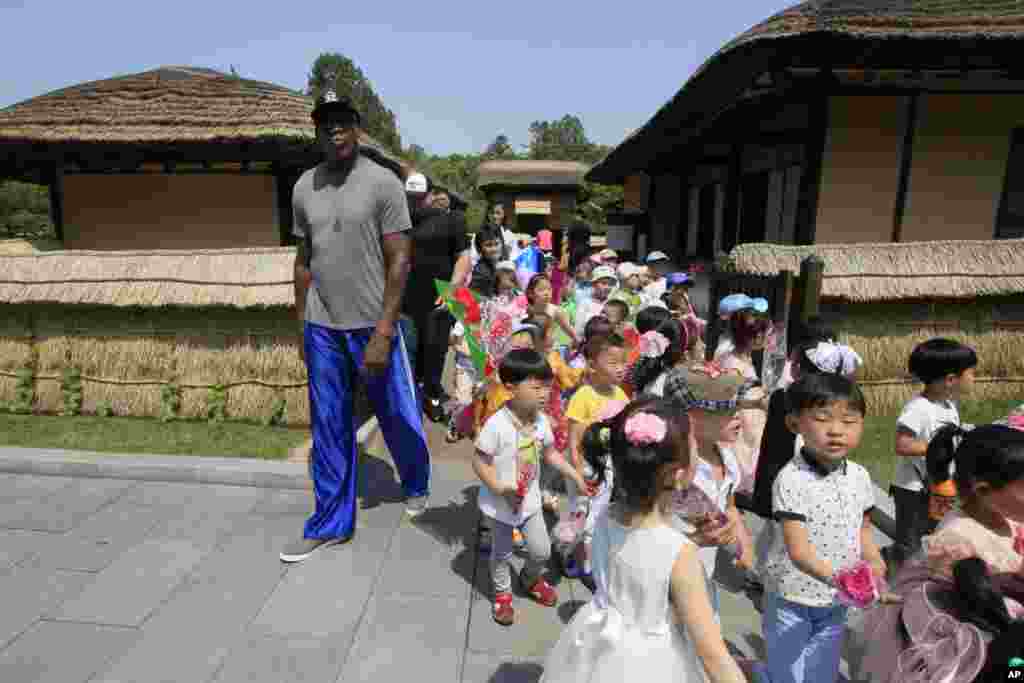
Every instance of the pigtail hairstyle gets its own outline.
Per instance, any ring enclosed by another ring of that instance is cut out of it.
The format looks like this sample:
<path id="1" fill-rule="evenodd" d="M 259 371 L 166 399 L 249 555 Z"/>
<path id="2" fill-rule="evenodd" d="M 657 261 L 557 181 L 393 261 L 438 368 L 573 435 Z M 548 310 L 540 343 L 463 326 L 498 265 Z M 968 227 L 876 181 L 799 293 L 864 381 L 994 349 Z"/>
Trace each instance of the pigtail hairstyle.
<path id="1" fill-rule="evenodd" d="M 689 337 L 686 327 L 679 321 L 669 317 L 654 331 L 668 339 L 669 344 L 662 355 L 654 358 L 644 357 L 638 359 L 632 373 L 633 386 L 640 393 L 661 374 L 675 366 L 684 355 L 689 346 Z"/>
<path id="2" fill-rule="evenodd" d="M 591 425 L 584 434 L 582 442 L 584 457 L 595 473 L 599 484 L 606 482 L 609 463 L 614 467 L 616 498 L 623 501 L 627 507 L 634 510 L 643 509 L 652 505 L 661 492 L 657 478 L 663 466 L 679 461 L 680 451 L 687 454 L 681 465 L 689 464 L 689 425 L 687 417 L 677 411 L 671 401 L 659 398 L 647 398 L 634 401 L 611 419 Z M 656 444 L 635 445 L 626 437 L 625 426 L 630 417 L 642 412 L 653 415 L 661 419 L 666 425 L 665 437 Z"/>
<path id="3" fill-rule="evenodd" d="M 954 589 L 951 593 L 953 611 L 960 621 L 971 624 L 993 636 L 986 653 L 985 665 L 974 681 L 980 683 L 1006 680 L 1007 665 L 1011 658 L 1020 657 L 1024 648 L 1024 621 L 1012 619 L 1003 596 L 982 559 L 974 557 L 958 561 L 953 567 Z"/>
<path id="4" fill-rule="evenodd" d="M 957 489 L 963 498 L 973 495 L 976 483 L 983 482 L 997 490 L 1024 477 L 1024 431 L 997 424 L 979 426 L 968 432 L 953 424 L 944 426 L 937 431 L 929 444 L 926 460 L 930 482 L 937 484 L 950 480 L 950 464 L 955 463 L 955 481 Z M 955 443 L 960 437 L 960 444 Z"/>

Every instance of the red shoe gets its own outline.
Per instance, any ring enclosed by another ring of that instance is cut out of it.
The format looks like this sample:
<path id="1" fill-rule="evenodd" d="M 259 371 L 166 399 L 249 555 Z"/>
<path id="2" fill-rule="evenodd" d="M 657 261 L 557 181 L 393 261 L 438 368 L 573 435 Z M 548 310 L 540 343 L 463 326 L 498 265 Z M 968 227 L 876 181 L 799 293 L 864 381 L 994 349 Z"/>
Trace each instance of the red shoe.
<path id="1" fill-rule="evenodd" d="M 505 626 L 511 626 L 514 622 L 514 610 L 512 607 L 512 593 L 503 592 L 496 594 L 493 605 L 493 617 L 496 622 Z"/>
<path id="2" fill-rule="evenodd" d="M 559 600 L 555 590 L 545 579 L 541 577 L 530 587 L 525 590 L 529 596 L 539 603 L 546 606 L 551 607 L 555 606 Z"/>

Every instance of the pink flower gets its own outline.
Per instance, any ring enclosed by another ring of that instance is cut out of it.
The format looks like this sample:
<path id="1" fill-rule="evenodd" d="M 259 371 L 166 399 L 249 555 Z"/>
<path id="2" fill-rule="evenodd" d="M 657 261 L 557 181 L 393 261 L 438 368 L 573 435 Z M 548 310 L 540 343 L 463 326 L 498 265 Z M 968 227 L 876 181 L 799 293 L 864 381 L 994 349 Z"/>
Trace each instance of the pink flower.
<path id="1" fill-rule="evenodd" d="M 837 598 L 841 603 L 851 606 L 862 608 L 868 607 L 880 597 L 881 591 L 881 581 L 874 575 L 870 566 L 867 562 L 861 561 L 852 566 L 839 571 L 835 575 L 835 581 L 838 592 Z"/>
<path id="2" fill-rule="evenodd" d="M 667 337 L 656 331 L 648 331 L 639 337 L 639 351 L 641 356 L 647 358 L 660 358 L 670 346 L 670 342 Z"/>
<path id="3" fill-rule="evenodd" d="M 703 364 L 703 372 L 713 379 L 721 376 L 726 371 L 717 361 L 708 361 Z"/>
<path id="4" fill-rule="evenodd" d="M 630 417 L 626 422 L 624 430 L 627 440 L 634 445 L 640 446 L 659 443 L 665 438 L 667 427 L 664 421 L 659 417 L 650 413 L 638 412 Z"/>
<path id="5" fill-rule="evenodd" d="M 1017 526 L 1015 532 L 1014 537 L 1013 548 L 1016 553 L 1024 558 L 1024 526 Z"/>
<path id="6" fill-rule="evenodd" d="M 599 422 L 604 422 L 613 418 L 619 414 L 626 406 L 627 402 L 619 400 L 610 400 L 606 402 L 597 416 L 596 421 Z"/>
<path id="7" fill-rule="evenodd" d="M 1017 413 L 1010 415 L 1007 419 L 1007 425 L 1012 428 L 1020 431 L 1024 431 L 1024 413 Z"/>

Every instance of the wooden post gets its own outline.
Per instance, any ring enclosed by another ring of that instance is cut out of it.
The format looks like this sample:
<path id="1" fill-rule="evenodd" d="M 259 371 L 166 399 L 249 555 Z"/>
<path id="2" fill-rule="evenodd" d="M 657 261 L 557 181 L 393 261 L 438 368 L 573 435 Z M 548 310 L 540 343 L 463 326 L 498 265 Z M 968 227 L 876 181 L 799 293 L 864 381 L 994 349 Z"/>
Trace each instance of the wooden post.
<path id="1" fill-rule="evenodd" d="M 281 246 L 291 245 L 293 241 L 292 230 L 293 224 L 292 203 L 292 189 L 291 176 L 285 168 L 279 166 L 274 169 L 274 174 L 276 186 L 278 216 L 278 220 L 281 242 Z"/>
<path id="2" fill-rule="evenodd" d="M 742 176 L 742 162 L 743 148 L 742 143 L 733 143 L 730 151 L 727 180 L 726 180 L 723 210 L 721 244 L 721 250 L 727 253 L 731 252 L 738 242 L 739 236 L 740 191 Z"/>
<path id="3" fill-rule="evenodd" d="M 63 179 L 64 173 L 62 160 L 58 160 L 52 168 L 49 186 L 50 212 L 50 217 L 54 227 L 56 237 L 63 245 L 64 239 L 64 186 Z"/>
<path id="4" fill-rule="evenodd" d="M 801 281 L 800 322 L 806 323 L 809 318 L 818 315 L 824 270 L 824 262 L 821 258 L 812 255 L 807 257 L 801 264 Z"/>
<path id="5" fill-rule="evenodd" d="M 893 219 L 892 242 L 901 242 L 904 216 L 913 156 L 913 147 L 919 116 L 919 94 L 915 93 L 909 96 L 905 116 L 904 134 L 901 151 L 900 162 L 900 171 L 898 179 L 896 202 Z"/>
<path id="6" fill-rule="evenodd" d="M 808 136 L 805 146 L 805 161 L 800 181 L 800 187 L 796 215 L 795 244 L 814 244 L 816 234 L 816 220 L 822 177 L 822 170 L 825 147 L 827 140 L 829 116 L 829 95 L 823 81 L 822 91 L 811 95 L 810 106 L 811 119 L 807 132 Z"/>

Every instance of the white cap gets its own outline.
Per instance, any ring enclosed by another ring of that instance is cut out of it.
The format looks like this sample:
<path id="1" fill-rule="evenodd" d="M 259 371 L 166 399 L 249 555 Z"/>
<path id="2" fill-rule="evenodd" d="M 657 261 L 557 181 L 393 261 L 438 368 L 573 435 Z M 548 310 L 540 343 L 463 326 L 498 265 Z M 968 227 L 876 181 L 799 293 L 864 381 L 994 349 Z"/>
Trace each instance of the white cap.
<path id="1" fill-rule="evenodd" d="M 405 190 L 407 193 L 420 194 L 425 194 L 428 190 L 428 184 L 426 176 L 421 173 L 413 173 L 406 179 Z"/>
<path id="2" fill-rule="evenodd" d="M 630 262 L 624 262 L 618 265 L 618 274 L 621 279 L 626 279 L 634 275 L 638 275 L 641 270 L 639 266 Z"/>
<path id="3" fill-rule="evenodd" d="M 617 282 L 618 278 L 616 276 L 615 270 L 609 266 L 598 266 L 593 270 L 590 281 L 595 282 L 604 279 L 610 279 Z"/>
<path id="4" fill-rule="evenodd" d="M 647 264 L 670 259 L 664 252 L 660 251 L 654 251 L 647 255 L 645 260 Z"/>

